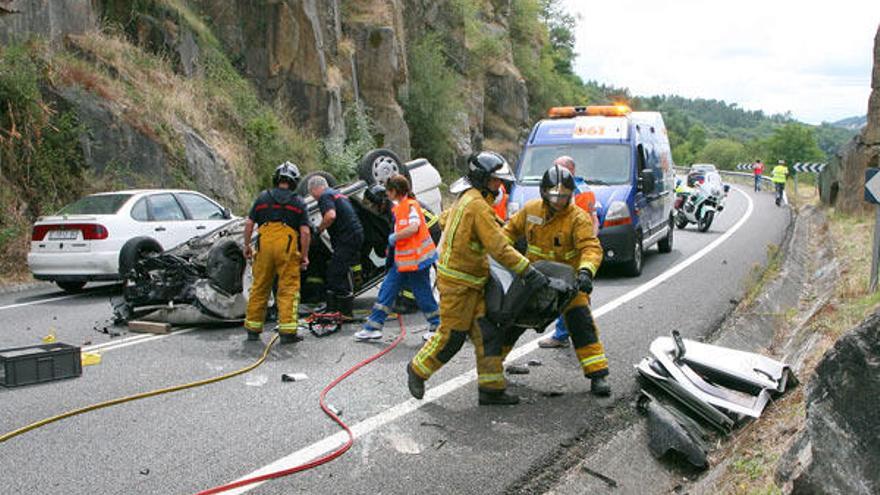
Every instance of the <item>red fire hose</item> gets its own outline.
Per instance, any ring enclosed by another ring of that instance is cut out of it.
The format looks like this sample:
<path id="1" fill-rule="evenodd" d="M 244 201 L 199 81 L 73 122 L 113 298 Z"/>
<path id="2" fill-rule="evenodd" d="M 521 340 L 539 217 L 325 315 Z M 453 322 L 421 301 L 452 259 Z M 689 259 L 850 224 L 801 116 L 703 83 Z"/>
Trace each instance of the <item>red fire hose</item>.
<path id="1" fill-rule="evenodd" d="M 397 316 L 400 329 L 400 333 L 390 346 L 370 357 L 360 362 L 335 379 L 322 390 L 319 397 L 319 404 L 324 413 L 339 425 L 348 434 L 348 440 L 341 446 L 334 451 L 312 460 L 294 467 L 244 479 L 198 492 L 196 495 L 206 495 L 215 494 L 247 485 L 287 476 L 291 474 L 311 469 L 336 459 L 350 449 L 354 441 L 353 434 L 348 426 L 326 403 L 325 399 L 327 394 L 337 385 L 361 368 L 390 352 L 405 338 L 406 332 L 402 316 Z"/>

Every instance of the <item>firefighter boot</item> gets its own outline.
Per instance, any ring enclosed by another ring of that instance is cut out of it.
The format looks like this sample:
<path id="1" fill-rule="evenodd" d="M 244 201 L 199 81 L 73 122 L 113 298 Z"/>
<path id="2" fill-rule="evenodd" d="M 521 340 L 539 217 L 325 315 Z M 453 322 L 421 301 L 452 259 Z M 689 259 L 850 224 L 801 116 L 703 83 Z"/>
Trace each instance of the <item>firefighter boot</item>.
<path id="1" fill-rule="evenodd" d="M 605 376 L 599 376 L 591 379 L 591 383 L 590 390 L 593 395 L 599 396 L 606 397 L 611 395 L 611 388 Z"/>
<path id="2" fill-rule="evenodd" d="M 326 303 L 323 312 L 328 314 L 333 313 L 338 311 L 337 301 L 335 293 L 331 291 L 326 291 L 325 294 Z"/>
<path id="3" fill-rule="evenodd" d="M 280 343 L 283 344 L 296 343 L 302 341 L 304 338 L 297 334 L 280 334 Z"/>
<path id="4" fill-rule="evenodd" d="M 424 385 L 425 381 L 413 371 L 412 366 L 409 362 L 407 365 L 408 387 L 410 392 L 413 397 L 420 400 L 423 398 L 425 391 Z"/>
<path id="5" fill-rule="evenodd" d="M 251 342 L 252 341 L 260 341 L 261 339 L 261 334 L 258 332 L 247 331 L 247 341 Z"/>
<path id="6" fill-rule="evenodd" d="M 353 318 L 353 307 L 354 295 L 350 293 L 346 295 L 335 295 L 336 303 L 336 310 L 341 313 L 341 315 L 349 319 Z"/>
<path id="7" fill-rule="evenodd" d="M 504 390 L 485 390 L 481 389 L 479 392 L 479 405 L 515 405 L 519 403 L 520 399 L 518 395 L 509 394 Z"/>

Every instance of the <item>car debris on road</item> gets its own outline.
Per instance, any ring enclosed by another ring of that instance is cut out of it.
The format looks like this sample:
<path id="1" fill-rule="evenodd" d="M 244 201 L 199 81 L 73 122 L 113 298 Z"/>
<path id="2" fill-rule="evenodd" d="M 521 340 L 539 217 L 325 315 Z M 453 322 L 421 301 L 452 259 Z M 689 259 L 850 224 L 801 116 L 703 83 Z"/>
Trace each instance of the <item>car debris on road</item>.
<path id="1" fill-rule="evenodd" d="M 797 384 L 796 378 L 788 365 L 762 355 L 684 339 L 675 330 L 672 337 L 657 337 L 650 346 L 652 356 L 645 358 L 635 366 L 645 386 L 639 400 L 639 408 L 648 415 L 649 447 L 653 455 L 658 458 L 672 450 L 683 454 L 692 465 L 702 468 L 707 467 L 708 439 L 712 431 L 725 435 L 749 419 L 758 418 L 769 401 Z"/>

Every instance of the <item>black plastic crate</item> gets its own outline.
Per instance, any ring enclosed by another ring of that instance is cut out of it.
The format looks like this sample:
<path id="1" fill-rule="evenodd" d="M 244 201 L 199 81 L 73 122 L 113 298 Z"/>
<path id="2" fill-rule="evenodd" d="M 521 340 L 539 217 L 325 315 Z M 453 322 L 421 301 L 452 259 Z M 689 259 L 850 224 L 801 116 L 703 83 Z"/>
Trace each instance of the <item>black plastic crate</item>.
<path id="1" fill-rule="evenodd" d="M 80 347 L 57 342 L 53 343 L 0 350 L 0 385 L 7 387 L 13 387 L 81 376 L 82 372 Z"/>

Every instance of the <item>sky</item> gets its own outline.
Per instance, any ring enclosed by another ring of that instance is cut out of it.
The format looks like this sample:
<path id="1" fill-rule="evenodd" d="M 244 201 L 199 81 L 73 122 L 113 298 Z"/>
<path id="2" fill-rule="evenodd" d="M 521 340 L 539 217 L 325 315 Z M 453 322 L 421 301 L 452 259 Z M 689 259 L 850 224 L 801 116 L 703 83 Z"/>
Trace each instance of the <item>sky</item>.
<path id="1" fill-rule="evenodd" d="M 880 23 L 880 0 L 793 1 L 789 0 L 745 0 L 720 2 L 716 0 L 561 0 L 569 13 L 578 15 L 575 72 L 584 79 L 627 88 L 635 95 L 677 94 L 686 97 L 724 100 L 750 110 L 762 110 L 770 114 L 790 111 L 796 119 L 813 124 L 866 114 L 870 92 L 874 38 Z"/>

